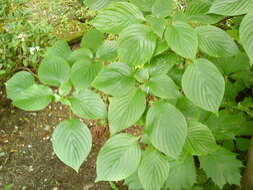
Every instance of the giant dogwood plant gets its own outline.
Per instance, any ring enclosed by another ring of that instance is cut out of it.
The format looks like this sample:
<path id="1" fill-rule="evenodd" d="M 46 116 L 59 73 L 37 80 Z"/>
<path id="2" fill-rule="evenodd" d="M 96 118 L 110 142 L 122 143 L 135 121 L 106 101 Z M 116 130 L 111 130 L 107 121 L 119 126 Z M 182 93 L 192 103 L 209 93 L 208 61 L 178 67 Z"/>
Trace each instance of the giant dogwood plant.
<path id="1" fill-rule="evenodd" d="M 234 153 L 221 146 L 224 141 L 234 139 L 236 135 L 241 135 L 241 124 L 248 118 L 237 108 L 236 95 L 241 89 L 249 87 L 252 80 L 252 73 L 250 67 L 253 60 L 253 0 L 189 0 L 183 4 L 174 0 L 132 0 L 128 1 L 112 0 L 86 0 L 85 2 L 89 7 L 98 11 L 97 16 L 90 22 L 96 29 L 88 31 L 83 37 L 80 49 L 72 51 L 65 41 L 59 41 L 49 49 L 38 69 L 38 80 L 35 80 L 31 74 L 25 71 L 17 72 L 6 84 L 8 97 L 13 100 L 14 105 L 26 111 L 34 111 L 43 109 L 52 101 L 57 101 L 69 106 L 76 116 L 60 123 L 56 128 L 53 134 L 53 147 L 56 154 L 63 162 L 77 171 L 91 150 L 92 142 L 92 137 L 88 128 L 79 118 L 98 120 L 103 120 L 109 124 L 110 137 L 100 150 L 96 163 L 97 173 L 97 181 L 117 181 L 124 180 L 130 189 L 158 190 L 163 189 L 179 190 L 184 189 L 191 189 L 197 180 L 197 172 L 198 167 L 221 188 L 226 184 L 240 184 L 240 170 L 243 166 Z M 138 136 L 126 133 L 125 129 L 135 125 L 142 126 L 142 133 Z M 237 18 L 234 28 L 226 29 L 227 20 Z M 104 39 L 104 34 L 111 34 L 115 40 Z M 51 87 L 58 88 L 54 92 Z"/>

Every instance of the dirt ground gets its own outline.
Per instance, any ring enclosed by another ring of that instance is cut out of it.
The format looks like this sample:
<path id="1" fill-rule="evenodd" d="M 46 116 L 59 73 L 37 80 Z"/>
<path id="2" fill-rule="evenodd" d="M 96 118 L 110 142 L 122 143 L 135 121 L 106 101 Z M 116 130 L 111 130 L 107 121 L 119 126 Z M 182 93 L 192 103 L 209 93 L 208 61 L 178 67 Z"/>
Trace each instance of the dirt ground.
<path id="1" fill-rule="evenodd" d="M 104 182 L 98 183 L 94 183 L 95 178 L 96 176 L 95 165 L 97 154 L 101 146 L 107 138 L 108 134 L 103 132 L 98 136 L 98 127 L 92 122 L 87 123 L 93 134 L 93 147 L 87 161 L 82 166 L 78 174 L 72 169 L 62 163 L 53 152 L 51 141 L 51 135 L 54 128 L 59 122 L 69 117 L 69 111 L 67 108 L 55 103 L 48 106 L 45 110 L 37 112 L 26 112 L 18 109 L 11 105 L 10 101 L 6 99 L 4 88 L 0 88 L 0 190 L 7 190 L 6 185 L 9 184 L 11 190 L 112 190 L 109 184 Z M 119 187 L 120 190 L 127 189 L 126 187 Z"/>

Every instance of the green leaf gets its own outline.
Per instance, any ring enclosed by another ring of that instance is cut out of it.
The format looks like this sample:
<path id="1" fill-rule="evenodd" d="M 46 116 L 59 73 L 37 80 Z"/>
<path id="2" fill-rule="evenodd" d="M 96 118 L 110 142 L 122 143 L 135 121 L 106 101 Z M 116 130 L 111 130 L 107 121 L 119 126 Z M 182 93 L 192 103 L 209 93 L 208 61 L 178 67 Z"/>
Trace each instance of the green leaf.
<path id="1" fill-rule="evenodd" d="M 164 74 L 163 75 L 155 76 L 150 78 L 147 84 L 147 86 L 150 90 L 151 93 L 156 96 L 161 98 L 170 99 L 174 99 L 178 98 L 181 94 L 178 87 L 177 86 L 172 79 L 168 76 Z"/>
<path id="2" fill-rule="evenodd" d="M 144 112 L 146 107 L 146 99 L 144 91 L 143 93 L 140 89 L 137 89 L 133 90 L 129 93 L 121 97 L 113 97 L 110 102 L 109 106 L 109 110 L 108 117 L 110 130 L 111 134 L 114 134 L 120 131 L 129 127 L 137 122 L 140 118 Z"/>
<path id="3" fill-rule="evenodd" d="M 120 60 L 125 63 L 132 65 L 140 65 L 145 63 L 150 60 L 155 50 L 156 46 L 156 36 L 149 27 L 142 24 L 133 24 L 122 31 L 119 36 L 118 47 L 118 52 Z"/>
<path id="4" fill-rule="evenodd" d="M 251 65 L 253 62 L 253 12 L 250 12 L 244 17 L 241 23 L 239 31 L 240 35 L 240 39 L 243 46 L 245 50 L 251 61 Z"/>
<path id="5" fill-rule="evenodd" d="M 217 150 L 218 148 L 218 144 L 217 146 L 216 141 L 210 129 L 206 126 L 201 123 L 198 122 L 193 120 L 190 120 L 188 124 L 188 132 L 186 141 L 185 145 L 185 149 L 192 155 L 196 155 L 200 156 L 201 155 L 205 155 L 213 152 Z"/>
<path id="6" fill-rule="evenodd" d="M 82 39 L 81 43 L 81 47 L 90 49 L 91 50 L 95 53 L 97 50 L 102 44 L 104 40 L 104 34 L 99 31 L 95 29 L 92 29 L 85 33 Z"/>
<path id="7" fill-rule="evenodd" d="M 105 104 L 102 100 L 99 95 L 94 92 L 90 90 L 86 89 L 87 90 L 83 90 L 79 93 L 77 93 L 73 94 L 73 96 L 69 98 L 69 100 L 71 104 L 71 108 L 75 114 L 79 116 L 80 117 L 87 119 L 102 119 L 106 118 L 106 108 Z"/>
<path id="8" fill-rule="evenodd" d="M 143 188 L 139 179 L 138 172 L 135 172 L 135 173 L 128 177 L 124 180 L 124 185 L 127 185 L 128 186 L 130 190 L 142 190 Z"/>
<path id="9" fill-rule="evenodd" d="M 155 0 L 154 5 L 153 3 L 152 11 L 153 15 L 155 15 L 157 17 L 164 17 L 171 16 L 174 8 L 176 7 L 176 4 L 174 0 Z"/>
<path id="10" fill-rule="evenodd" d="M 241 180 L 240 170 L 243 166 L 243 165 L 240 160 L 236 160 L 236 154 L 233 153 L 225 149 L 221 148 L 219 150 L 211 154 L 204 156 L 199 157 L 200 163 L 200 167 L 203 168 L 207 175 L 209 177 L 221 188 L 227 183 L 231 184 L 240 185 L 240 178 Z"/>
<path id="11" fill-rule="evenodd" d="M 141 158 L 141 151 L 140 147 L 138 143 L 138 138 L 131 135 L 122 133 L 114 136 L 109 139 L 104 145 L 99 152 L 96 164 L 97 172 L 97 177 L 96 181 L 119 181 L 124 179 L 128 177 L 134 173 L 137 169 L 139 165 Z"/>
<path id="12" fill-rule="evenodd" d="M 135 85 L 135 81 L 132 75 L 132 73 L 131 69 L 128 65 L 121 63 L 112 63 L 104 68 L 98 75 L 92 84 L 94 87 L 108 94 L 115 96 L 120 96 L 124 95 L 128 93 L 133 89 Z"/>
<path id="13" fill-rule="evenodd" d="M 12 76 L 6 83 L 7 97 L 13 100 L 17 98 L 24 90 L 28 88 L 34 84 L 34 79 L 32 75 L 28 72 L 24 71 L 20 71 Z"/>
<path id="14" fill-rule="evenodd" d="M 92 54 L 91 50 L 90 50 L 87 48 L 83 48 L 85 47 L 78 49 L 72 52 L 68 60 L 71 64 L 73 64 L 78 61 L 81 60 L 91 59 L 93 58 L 93 54 Z"/>
<path id="15" fill-rule="evenodd" d="M 184 96 L 181 96 L 181 97 L 177 99 L 176 106 L 180 111 L 184 114 L 185 118 L 190 119 L 195 118 L 193 119 L 197 119 L 199 118 L 201 109 L 195 105 L 189 100 Z"/>
<path id="16" fill-rule="evenodd" d="M 226 108 L 225 110 L 221 110 L 219 113 L 219 116 L 214 115 L 216 114 L 211 114 L 207 119 L 204 124 L 208 126 L 212 131 L 216 139 L 220 141 L 221 140 L 231 140 L 235 138 L 235 137 L 242 128 L 243 128 L 245 119 L 242 113 L 236 113 L 234 114 L 230 113 Z"/>
<path id="17" fill-rule="evenodd" d="M 109 40 L 105 41 L 102 45 L 102 46 L 99 47 L 96 53 L 96 58 L 97 58 L 103 61 L 111 61 L 117 57 L 117 42 L 114 40 Z"/>
<path id="18" fill-rule="evenodd" d="M 154 16 L 150 15 L 149 14 L 146 18 L 147 23 L 149 24 L 155 34 L 157 34 L 162 40 L 163 36 L 166 26 L 166 20 L 163 18 L 158 18 Z"/>
<path id="19" fill-rule="evenodd" d="M 165 39 L 158 39 L 157 42 L 157 44 L 154 55 L 158 55 L 164 52 L 169 49 L 169 47 Z"/>
<path id="20" fill-rule="evenodd" d="M 193 2 L 192 0 L 186 8 L 185 13 L 189 20 L 203 24 L 214 24 L 224 18 L 224 16 L 212 14 L 208 14 L 209 8 L 211 7 L 211 3 L 207 1 L 201 0 L 194 0 Z"/>
<path id="21" fill-rule="evenodd" d="M 189 65 L 183 75 L 182 82 L 182 87 L 185 94 L 188 99 L 189 99 L 195 104 L 203 109 L 216 113 L 218 110 L 222 100 L 224 94 L 225 88 L 225 84 L 224 79 L 220 72 L 211 62 L 205 59 L 196 59 L 193 64 Z"/>
<path id="22" fill-rule="evenodd" d="M 138 171 L 138 175 L 142 185 L 145 190 L 156 190 L 161 189 L 169 174 L 170 165 L 166 157 L 162 155 L 162 154 L 155 150 L 147 150 L 144 154 L 139 168 Z"/>
<path id="23" fill-rule="evenodd" d="M 198 41 L 197 32 L 188 24 L 180 21 L 176 21 L 167 27 L 167 29 L 165 33 L 165 38 L 167 42 L 171 49 L 181 56 L 186 58 L 193 59 L 196 57 L 197 50 L 198 46 Z"/>
<path id="24" fill-rule="evenodd" d="M 71 50 L 68 44 L 65 40 L 58 40 L 53 46 L 47 49 L 45 57 L 50 57 L 55 56 L 63 58 L 64 60 L 68 60 L 69 57 L 71 53 Z"/>
<path id="25" fill-rule="evenodd" d="M 167 180 L 165 184 L 165 187 L 173 190 L 190 189 L 196 181 L 196 171 L 193 157 L 188 155 L 180 159 L 172 162 L 170 163 L 171 165 L 169 174 Z"/>
<path id="26" fill-rule="evenodd" d="M 92 145 L 92 137 L 90 132 L 87 126 L 79 120 L 77 119 L 69 119 L 71 120 L 66 120 L 57 125 L 57 126 L 53 133 L 53 138 L 52 142 L 54 151 L 60 160 L 72 168 L 73 168 L 77 173 L 81 165 L 86 159 L 91 149 Z"/>
<path id="27" fill-rule="evenodd" d="M 183 59 L 182 58 L 173 53 L 169 54 L 162 54 L 154 57 L 151 61 L 151 63 L 146 65 L 146 67 L 149 71 L 149 74 L 152 76 L 158 76 L 160 75 L 167 74 L 169 70 L 171 70 L 174 65 L 179 64 L 180 64 Z"/>
<path id="28" fill-rule="evenodd" d="M 130 3 L 124 2 L 117 2 L 111 4 L 106 8 L 99 12 L 95 19 L 92 21 L 92 25 L 96 27 L 99 30 L 103 32 L 115 33 L 116 34 L 120 33 L 123 29 L 132 24 L 141 23 L 144 19 L 144 17 L 142 13 L 139 9 L 139 8 L 134 5 Z"/>
<path id="29" fill-rule="evenodd" d="M 85 60 L 80 60 L 78 61 L 72 66 L 71 71 L 71 80 L 74 86 L 78 89 L 84 89 L 90 86 L 90 85 L 93 81 L 101 69 L 102 68 L 102 64 L 98 63 L 92 63 L 91 60 L 87 59 Z"/>
<path id="30" fill-rule="evenodd" d="M 215 0 L 212 5 L 209 11 L 209 13 L 211 13 L 228 16 L 233 16 L 245 14 L 251 10 L 252 10 L 253 6 L 253 1 L 251 0 Z"/>
<path id="31" fill-rule="evenodd" d="M 121 1 L 119 0 L 86 0 L 86 3 L 89 8 L 94 10 L 98 10 L 103 8 L 110 4 L 111 3 L 115 1 Z"/>
<path id="32" fill-rule="evenodd" d="M 59 94 L 62 96 L 66 96 L 71 92 L 72 88 L 72 86 L 70 82 L 66 82 L 62 84 L 59 89 Z"/>
<path id="33" fill-rule="evenodd" d="M 13 98 L 13 104 L 17 107 L 26 111 L 37 111 L 43 109 L 48 106 L 48 105 L 52 100 L 53 96 L 53 92 L 52 91 L 49 87 L 41 85 L 34 84 L 28 87 L 29 88 L 24 89 L 17 94 L 16 97 Z"/>
<path id="34" fill-rule="evenodd" d="M 169 156 L 175 158 L 179 156 L 183 148 L 186 139 L 187 131 L 187 124 L 185 119 L 182 113 L 176 108 L 172 104 L 162 102 L 158 102 L 153 104 L 149 110 L 146 117 L 146 131 L 153 145 L 159 150 Z"/>
<path id="35" fill-rule="evenodd" d="M 59 86 L 65 82 L 66 82 L 69 80 L 70 74 L 70 68 L 68 62 L 63 59 L 63 58 L 55 56 L 49 56 L 45 58 L 39 66 L 38 71 L 38 76 L 40 81 L 45 84 L 53 86 Z"/>
<path id="36" fill-rule="evenodd" d="M 201 26 L 196 28 L 196 30 L 198 34 L 199 42 L 199 46 L 200 50 L 209 55 L 215 57 L 228 57 L 233 56 L 239 53 L 239 50 L 236 44 L 230 36 L 224 31 L 214 26 Z"/>
<path id="37" fill-rule="evenodd" d="M 136 5 L 138 7 L 143 11 L 146 12 L 150 12 L 152 11 L 152 7 L 155 1 L 156 0 L 130 0 L 131 2 L 132 3 Z"/>

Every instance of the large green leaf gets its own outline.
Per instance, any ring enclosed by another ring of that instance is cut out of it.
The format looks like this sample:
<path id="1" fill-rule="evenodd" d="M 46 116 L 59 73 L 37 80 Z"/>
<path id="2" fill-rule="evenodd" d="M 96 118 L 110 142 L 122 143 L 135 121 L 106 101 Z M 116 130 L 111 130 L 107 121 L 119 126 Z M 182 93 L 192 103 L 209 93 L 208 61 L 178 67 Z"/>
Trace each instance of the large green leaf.
<path id="1" fill-rule="evenodd" d="M 124 185 L 127 185 L 128 186 L 130 190 L 142 190 L 143 188 L 139 179 L 138 172 L 135 172 L 135 173 L 128 177 L 124 180 Z"/>
<path id="2" fill-rule="evenodd" d="M 183 90 L 187 98 L 191 100 L 195 104 L 204 109 L 213 112 L 217 112 L 221 103 L 224 93 L 225 89 L 225 85 L 224 78 L 214 64 L 209 61 L 205 59 L 196 59 L 193 64 L 189 65 L 183 75 L 182 84 Z"/>
<path id="3" fill-rule="evenodd" d="M 250 12 L 244 17 L 241 23 L 239 31 L 240 33 L 240 38 L 241 42 L 251 61 L 251 65 L 253 62 L 253 12 Z"/>
<path id="4" fill-rule="evenodd" d="M 85 33 L 82 39 L 81 43 L 81 47 L 90 49 L 91 50 L 95 53 L 97 50 L 102 44 L 104 40 L 104 34 L 99 31 L 95 29 L 92 29 Z"/>
<path id="5" fill-rule="evenodd" d="M 176 4 L 174 0 L 155 0 L 154 5 L 153 3 L 152 11 L 153 15 L 155 15 L 157 17 L 164 17 L 171 16 L 173 10 L 176 6 Z"/>
<path id="6" fill-rule="evenodd" d="M 151 12 L 153 4 L 155 1 L 156 0 L 129 0 L 143 11 L 146 12 Z"/>
<path id="7" fill-rule="evenodd" d="M 139 23 L 141 23 L 144 19 L 144 17 L 142 13 L 139 9 L 139 8 L 134 5 L 130 3 L 124 2 L 117 2 L 111 4 L 106 8 L 99 12 L 95 19 L 92 22 L 93 26 L 94 26 L 99 30 L 104 32 L 117 33 L 115 34 L 120 33 L 123 29 L 132 24 Z"/>
<path id="8" fill-rule="evenodd" d="M 163 18 L 158 18 L 152 15 L 149 15 L 145 17 L 145 18 L 147 22 L 149 26 L 150 24 L 150 26 L 155 34 L 157 34 L 162 40 L 163 36 L 166 26 L 166 20 Z"/>
<path id="9" fill-rule="evenodd" d="M 175 158 L 179 156 L 183 148 L 186 139 L 187 131 L 187 124 L 185 119 L 182 113 L 176 108 L 172 104 L 161 102 L 157 102 L 159 103 L 154 103 L 147 113 L 146 122 L 146 131 L 153 145 L 159 150 L 169 156 Z"/>
<path id="10" fill-rule="evenodd" d="M 185 148 L 191 155 L 196 155 L 200 156 L 201 155 L 205 155 L 213 152 L 217 150 L 218 148 L 218 144 L 217 146 L 216 141 L 210 129 L 206 126 L 201 123 L 198 122 L 193 120 L 190 120 L 188 124 L 188 132 L 186 141 Z"/>
<path id="11" fill-rule="evenodd" d="M 134 87 L 135 86 L 135 82 L 132 74 L 131 69 L 128 65 L 121 63 L 112 63 L 104 68 L 98 75 L 94 81 L 92 85 L 96 88 L 108 94 L 115 96 L 121 96 L 126 94 L 131 91 Z"/>
<path id="12" fill-rule="evenodd" d="M 129 93 L 121 97 L 113 97 L 110 102 L 109 107 L 108 120 L 109 118 L 109 125 L 111 134 L 114 134 L 128 127 L 129 127 L 139 120 L 145 110 L 146 106 L 146 100 L 145 93 L 143 92 L 139 89 L 134 89 Z"/>
<path id="13" fill-rule="evenodd" d="M 24 71 L 20 71 L 12 76 L 6 83 L 7 97 L 13 100 L 19 97 L 20 93 L 34 84 L 34 79 L 32 75 L 28 72 Z"/>
<path id="14" fill-rule="evenodd" d="M 83 47 L 83 48 L 78 49 L 72 52 L 69 57 L 68 60 L 71 64 L 73 64 L 78 61 L 80 60 L 87 59 L 91 59 L 93 58 L 93 54 L 91 50 L 87 48 Z"/>
<path id="15" fill-rule="evenodd" d="M 79 116 L 80 117 L 87 119 L 102 119 L 106 118 L 106 108 L 105 104 L 102 100 L 99 95 L 94 92 L 90 90 L 86 89 L 87 90 L 82 90 L 81 92 L 73 94 L 73 96 L 69 98 L 69 100 L 71 104 L 71 108 L 75 114 Z"/>
<path id="16" fill-rule="evenodd" d="M 41 85 L 34 84 L 29 87 L 19 92 L 13 99 L 13 104 L 17 107 L 26 111 L 37 111 L 43 109 L 48 106 L 48 104 L 52 101 L 53 97 L 53 93 L 51 89 L 49 87 Z"/>
<path id="17" fill-rule="evenodd" d="M 70 74 L 70 68 L 68 62 L 63 59 L 63 58 L 55 56 L 47 56 L 39 66 L 38 70 L 38 74 L 39 80 L 45 84 L 55 86 L 59 86 L 65 82 L 69 80 Z"/>
<path id="18" fill-rule="evenodd" d="M 74 86 L 78 89 L 84 89 L 90 86 L 90 85 L 95 78 L 101 69 L 102 67 L 103 66 L 99 63 L 91 63 L 93 62 L 89 59 L 81 59 L 74 64 L 71 69 L 71 80 Z"/>
<path id="19" fill-rule="evenodd" d="M 180 21 L 176 21 L 167 27 L 167 29 L 165 33 L 165 38 L 168 44 L 172 50 L 183 57 L 191 59 L 194 59 L 196 56 L 198 45 L 198 41 L 197 32 L 188 24 Z"/>
<path id="20" fill-rule="evenodd" d="M 209 13 L 213 13 L 228 16 L 233 16 L 245 14 L 251 10 L 252 10 L 253 6 L 253 1 L 251 0 L 215 0 L 212 5 L 209 11 Z"/>
<path id="21" fill-rule="evenodd" d="M 65 60 L 67 60 L 69 57 L 71 53 L 71 50 L 68 44 L 65 40 L 58 40 L 53 46 L 47 49 L 46 53 L 46 57 L 49 56 L 49 57 L 54 56 L 60 57 L 64 59 Z"/>
<path id="22" fill-rule="evenodd" d="M 209 178 L 210 177 L 221 189 L 226 183 L 240 185 L 240 178 L 241 180 L 240 170 L 243 166 L 243 165 L 240 160 L 236 160 L 236 154 L 233 153 L 225 149 L 221 148 L 219 150 L 211 154 L 204 156 L 199 157 L 200 163 L 200 167 L 203 168 Z"/>
<path id="23" fill-rule="evenodd" d="M 166 157 L 157 151 L 155 150 L 147 150 L 144 154 L 139 168 L 138 171 L 138 175 L 142 185 L 145 190 L 157 190 L 161 189 L 169 174 L 170 165 Z"/>
<path id="24" fill-rule="evenodd" d="M 189 100 L 184 96 L 181 96 L 181 97 L 177 99 L 176 106 L 184 115 L 186 119 L 198 119 L 200 115 L 201 109 L 197 106 L 195 105 Z"/>
<path id="25" fill-rule="evenodd" d="M 111 3 L 112 2 L 117 1 L 121 1 L 119 0 L 85 0 L 86 4 L 90 9 L 97 10 L 101 9 L 105 7 Z"/>
<path id="26" fill-rule="evenodd" d="M 119 36 L 118 47 L 118 52 L 120 60 L 125 63 L 132 65 L 140 65 L 150 60 L 155 50 L 156 46 L 156 35 L 152 32 L 151 28 L 142 24 L 133 24 L 122 31 Z"/>
<path id="27" fill-rule="evenodd" d="M 58 126 L 57 126 L 53 133 L 53 138 L 52 142 L 54 151 L 60 160 L 72 168 L 73 168 L 77 173 L 81 165 L 86 159 L 91 149 L 92 145 L 92 137 L 90 132 L 87 126 L 79 120 L 77 119 L 72 119 L 61 122 Z"/>
<path id="28" fill-rule="evenodd" d="M 99 47 L 96 53 L 96 58 L 103 61 L 111 61 L 117 57 L 117 42 L 114 40 L 109 40 L 105 41 L 102 45 L 102 46 Z"/>
<path id="29" fill-rule="evenodd" d="M 162 75 L 154 76 L 150 78 L 147 84 L 147 86 L 152 94 L 161 98 L 170 99 L 175 99 L 179 97 L 181 93 L 180 93 L 179 89 L 172 79 L 167 75 L 165 74 Z"/>
<path id="30" fill-rule="evenodd" d="M 224 31 L 214 26 L 201 26 L 196 28 L 196 30 L 198 34 L 199 42 L 199 46 L 200 50 L 209 55 L 215 57 L 228 57 L 233 56 L 239 53 L 239 50 L 236 44 L 230 36 Z"/>
<path id="31" fill-rule="evenodd" d="M 242 113 L 230 113 L 229 110 L 225 109 L 219 112 L 219 116 L 212 114 L 208 117 L 204 124 L 209 127 L 212 131 L 216 139 L 220 141 L 223 140 L 231 140 L 235 139 L 235 136 L 238 135 L 239 132 L 242 128 L 243 130 L 244 124 L 245 118 L 244 118 Z"/>
<path id="32" fill-rule="evenodd" d="M 138 143 L 138 138 L 131 135 L 122 133 L 114 136 L 109 139 L 104 145 L 99 152 L 96 164 L 97 172 L 97 177 L 96 181 L 117 181 L 122 180 L 128 177 L 134 173 L 137 169 L 139 165 L 141 158 L 141 151 L 140 147 Z"/>
<path id="33" fill-rule="evenodd" d="M 210 2 L 203 0 L 194 0 L 193 2 L 192 0 L 186 8 L 185 13 L 189 20 L 203 24 L 214 24 L 224 18 L 224 16 L 213 14 L 208 14 L 209 9 L 211 6 L 211 2 Z"/>
<path id="34" fill-rule="evenodd" d="M 191 188 L 196 181 L 196 171 L 193 157 L 189 155 L 186 155 L 184 156 L 178 160 L 174 161 L 170 163 L 171 165 L 169 174 L 167 180 L 165 184 L 165 188 L 168 188 L 172 190 L 191 189 Z"/>

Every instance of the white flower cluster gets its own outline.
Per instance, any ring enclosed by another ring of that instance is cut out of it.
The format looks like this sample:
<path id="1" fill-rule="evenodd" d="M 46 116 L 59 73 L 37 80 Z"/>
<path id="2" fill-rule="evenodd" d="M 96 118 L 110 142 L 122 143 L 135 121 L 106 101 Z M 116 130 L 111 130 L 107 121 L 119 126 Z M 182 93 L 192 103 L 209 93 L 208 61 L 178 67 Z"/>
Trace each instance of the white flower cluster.
<path id="1" fill-rule="evenodd" d="M 35 51 L 39 51 L 40 49 L 40 47 L 38 46 L 34 47 L 30 47 L 29 50 L 32 56 L 33 54 L 34 56 Z"/>
<path id="2" fill-rule="evenodd" d="M 26 35 L 22 33 L 20 34 L 19 34 L 17 38 L 21 40 L 21 41 L 25 41 L 25 39 Z"/>

